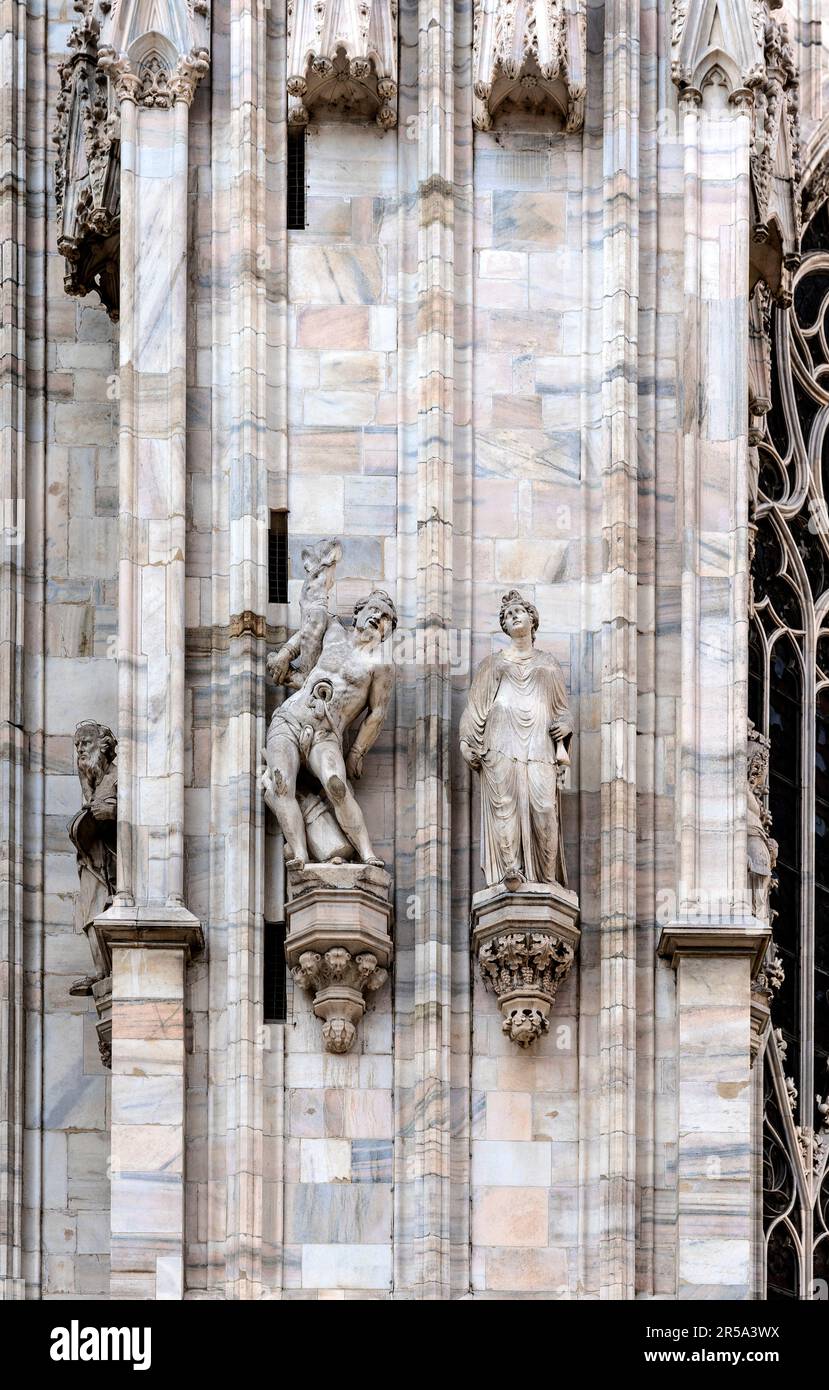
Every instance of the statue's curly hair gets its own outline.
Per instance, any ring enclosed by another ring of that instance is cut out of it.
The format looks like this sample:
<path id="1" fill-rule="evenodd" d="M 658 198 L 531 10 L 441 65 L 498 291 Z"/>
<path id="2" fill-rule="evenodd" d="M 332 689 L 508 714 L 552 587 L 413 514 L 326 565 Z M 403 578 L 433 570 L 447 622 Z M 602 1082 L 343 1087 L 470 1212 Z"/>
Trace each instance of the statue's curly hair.
<path id="1" fill-rule="evenodd" d="M 78 723 L 75 730 L 74 740 L 76 744 L 81 729 L 90 728 L 95 730 L 100 741 L 102 752 L 109 764 L 116 758 L 117 740 L 109 727 L 100 724 L 93 720 L 83 720 Z"/>
<path id="2" fill-rule="evenodd" d="M 506 632 L 504 621 L 506 610 L 510 607 L 517 605 L 522 606 L 530 617 L 532 629 L 532 641 L 535 642 L 535 635 L 539 625 L 539 616 L 538 611 L 534 605 L 522 596 L 518 590 L 512 590 L 502 596 L 499 620 L 502 630 Z"/>
<path id="3" fill-rule="evenodd" d="M 355 624 L 359 614 L 374 597 L 382 599 L 388 610 L 394 632 L 398 624 L 398 617 L 395 605 L 390 595 L 382 589 L 374 588 L 369 594 L 358 600 L 354 607 L 353 614 Z"/>

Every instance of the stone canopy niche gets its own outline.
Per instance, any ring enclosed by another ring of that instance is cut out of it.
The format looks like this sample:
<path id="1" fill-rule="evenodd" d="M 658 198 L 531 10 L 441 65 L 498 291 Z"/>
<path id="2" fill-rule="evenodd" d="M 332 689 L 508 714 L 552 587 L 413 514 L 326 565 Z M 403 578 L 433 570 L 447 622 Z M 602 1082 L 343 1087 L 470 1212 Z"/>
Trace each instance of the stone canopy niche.
<path id="1" fill-rule="evenodd" d="M 289 98 L 288 120 L 295 125 L 307 124 L 312 108 L 320 117 L 340 113 L 375 119 L 383 130 L 396 126 L 398 78 L 397 57 L 397 0 L 289 0 L 287 13 L 288 31 L 287 83 Z"/>
<path id="2" fill-rule="evenodd" d="M 584 118 L 586 59 L 586 15 L 583 0 L 476 0 L 474 14 L 473 73 L 474 77 L 473 122 L 478 129 L 489 130 L 498 114 L 511 110 L 537 114 L 558 113 L 570 133 L 582 129 Z"/>

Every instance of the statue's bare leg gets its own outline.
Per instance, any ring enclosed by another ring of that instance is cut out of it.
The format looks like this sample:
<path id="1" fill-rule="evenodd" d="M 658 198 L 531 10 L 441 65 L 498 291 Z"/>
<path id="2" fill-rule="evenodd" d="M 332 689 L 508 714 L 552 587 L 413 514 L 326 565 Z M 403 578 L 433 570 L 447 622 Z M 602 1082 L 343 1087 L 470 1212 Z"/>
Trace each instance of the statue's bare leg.
<path id="1" fill-rule="evenodd" d="M 332 740 L 314 744 L 308 756 L 308 766 L 321 783 L 328 797 L 339 825 L 356 850 L 363 863 L 383 867 L 383 861 L 375 855 L 359 805 L 348 783 L 342 753 Z"/>
<path id="2" fill-rule="evenodd" d="M 299 751 L 293 738 L 275 733 L 268 737 L 266 755 L 267 767 L 263 777 L 263 785 L 266 803 L 276 816 L 283 834 L 287 851 L 286 860 L 288 867 L 302 867 L 308 860 L 308 853 L 304 821 L 296 797 L 295 788 L 300 759 Z"/>

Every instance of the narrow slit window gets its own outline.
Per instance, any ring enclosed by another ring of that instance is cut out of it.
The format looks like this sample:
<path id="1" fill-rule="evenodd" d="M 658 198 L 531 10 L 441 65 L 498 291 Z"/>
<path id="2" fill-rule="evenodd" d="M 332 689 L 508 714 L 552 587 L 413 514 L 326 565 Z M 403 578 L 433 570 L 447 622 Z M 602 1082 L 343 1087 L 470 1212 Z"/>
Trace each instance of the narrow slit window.
<path id="1" fill-rule="evenodd" d="M 266 922 L 264 926 L 263 997 L 263 1019 L 264 1023 L 275 1022 L 284 1022 L 287 1017 L 285 942 L 286 931 L 285 922 L 273 923 Z"/>
<path id="2" fill-rule="evenodd" d="M 306 226 L 305 140 L 305 126 L 289 130 L 287 148 L 287 230 L 304 230 Z"/>
<path id="3" fill-rule="evenodd" d="M 284 604 L 288 602 L 288 556 L 287 513 L 283 511 L 271 511 L 268 543 L 268 599 L 270 603 Z"/>

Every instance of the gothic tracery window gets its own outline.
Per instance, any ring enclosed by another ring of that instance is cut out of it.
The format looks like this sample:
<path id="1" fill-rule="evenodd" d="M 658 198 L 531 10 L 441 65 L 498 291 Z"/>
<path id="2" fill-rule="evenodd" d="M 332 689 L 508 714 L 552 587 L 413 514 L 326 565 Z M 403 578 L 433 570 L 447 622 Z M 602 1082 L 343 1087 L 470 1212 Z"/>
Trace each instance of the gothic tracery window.
<path id="1" fill-rule="evenodd" d="M 752 576 L 754 598 L 749 667 L 749 714 L 769 740 L 769 809 L 777 845 L 776 888 L 772 898 L 774 947 L 784 975 L 771 1001 L 772 1024 L 764 1058 L 763 1227 L 766 1250 L 766 1298 L 826 1298 L 829 1273 L 829 881 L 829 431 L 829 215 L 824 204 L 803 237 L 803 260 L 795 274 L 792 309 L 770 308 L 772 346 L 770 408 L 752 438 L 756 469 Z"/>

